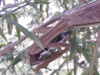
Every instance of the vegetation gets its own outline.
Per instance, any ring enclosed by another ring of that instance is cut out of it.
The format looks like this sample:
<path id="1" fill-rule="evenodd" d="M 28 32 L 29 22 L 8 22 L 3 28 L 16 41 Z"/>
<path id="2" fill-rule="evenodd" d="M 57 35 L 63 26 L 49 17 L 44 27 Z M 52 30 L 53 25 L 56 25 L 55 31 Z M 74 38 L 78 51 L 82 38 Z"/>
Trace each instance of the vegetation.
<path id="1" fill-rule="evenodd" d="M 44 34 L 40 33 L 35 33 L 34 29 L 40 27 L 44 26 L 51 21 L 58 18 L 60 16 L 65 12 L 75 7 L 78 7 L 88 2 L 93 1 L 91 0 L 47 0 L 11 0 L 11 2 L 9 2 L 6 0 L 0 0 L 0 75 L 6 74 L 13 75 L 32 75 L 36 73 L 32 70 L 34 70 L 36 66 L 37 65 L 33 66 L 28 63 L 27 62 L 25 55 L 25 50 L 26 52 L 34 41 L 41 49 L 44 49 L 42 44 L 40 40 L 36 37 L 39 37 Z M 69 38 L 70 39 L 66 40 L 66 43 L 70 44 L 70 48 L 71 47 L 68 52 L 65 53 L 60 57 L 52 62 L 48 65 L 48 70 L 47 68 L 43 68 L 38 71 L 37 70 L 37 75 L 74 75 L 89 75 L 91 71 L 93 72 L 93 75 L 99 75 L 100 73 L 100 61 L 99 56 L 100 58 L 100 52 L 98 49 L 99 44 L 100 40 L 99 41 L 100 31 L 100 27 L 98 26 L 91 26 L 87 27 L 84 27 L 73 29 L 72 33 Z M 54 23 L 50 26 L 53 26 L 57 23 Z M 93 71 L 91 67 L 93 66 Z M 95 64 L 93 65 L 93 61 Z M 95 59 L 96 57 L 96 61 Z"/>

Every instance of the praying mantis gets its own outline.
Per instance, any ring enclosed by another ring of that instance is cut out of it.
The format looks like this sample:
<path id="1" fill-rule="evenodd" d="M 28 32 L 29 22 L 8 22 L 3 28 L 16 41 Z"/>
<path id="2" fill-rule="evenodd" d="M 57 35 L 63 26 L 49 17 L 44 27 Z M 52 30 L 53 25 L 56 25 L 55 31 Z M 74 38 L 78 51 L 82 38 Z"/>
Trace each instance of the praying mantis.
<path id="1" fill-rule="evenodd" d="M 92 2 L 91 2 L 77 8 L 73 9 L 69 12 L 62 13 L 64 14 L 62 16 L 56 25 L 52 27 L 40 27 L 41 31 L 40 29 L 39 32 L 43 32 L 44 34 L 40 37 L 39 38 L 39 39 L 43 45 L 44 48 L 52 48 L 65 47 L 65 49 L 58 52 L 50 56 L 49 58 L 39 62 L 37 65 L 36 69 L 35 70 L 35 71 L 39 70 L 39 69 L 47 66 L 50 62 L 54 60 L 60 56 L 64 53 L 67 52 L 70 47 L 70 45 L 65 43 L 66 42 L 62 42 L 50 43 L 51 40 L 55 38 L 55 37 L 61 33 L 69 30 L 73 27 L 77 28 L 80 27 L 84 27 L 94 25 L 92 26 L 99 25 L 100 21 L 100 0 Z M 38 61 L 35 56 L 36 55 L 40 53 L 41 53 L 42 49 L 35 43 L 34 42 L 26 52 L 26 57 L 28 61 L 28 63 L 33 64 L 34 64 Z M 71 35 L 66 35 L 69 36 Z"/>
<path id="2" fill-rule="evenodd" d="M 72 9 L 68 11 L 66 11 L 58 17 L 54 21 L 52 20 L 46 24 L 45 24 L 42 26 L 40 26 L 32 31 L 32 33 L 43 33 L 43 35 L 39 37 L 38 37 L 41 42 L 43 45 L 44 49 L 48 48 L 46 49 L 48 50 L 43 50 L 35 43 L 32 44 L 25 53 L 26 54 L 26 58 L 29 64 L 36 65 L 38 66 L 33 70 L 36 71 L 37 71 L 42 68 L 46 68 L 48 64 L 62 55 L 67 52 L 68 52 L 69 48 L 70 48 L 70 44 L 64 42 L 67 40 L 68 40 L 71 34 L 67 34 L 64 38 L 59 41 L 55 42 L 51 42 L 55 37 L 63 33 L 64 32 L 66 32 L 72 30 L 72 28 L 86 27 L 89 26 L 95 26 L 100 24 L 100 0 L 96 0 L 98 1 L 94 1 L 78 7 Z M 19 42 L 21 42 L 27 38 L 28 37 L 24 36 L 22 37 L 21 37 L 20 41 L 16 41 L 12 43 L 6 47 L 4 49 L 0 50 L 0 57 L 8 53 L 10 49 L 11 51 L 13 47 L 14 48 L 15 45 L 18 45 Z M 49 50 L 55 50 L 53 54 L 52 52 L 48 58 L 42 58 L 43 54 L 45 54 L 44 52 L 46 51 L 47 54 L 46 55 L 48 54 Z M 52 22 L 56 21 L 58 20 L 57 24 L 53 25 L 55 26 L 50 27 L 47 25 L 54 23 Z M 64 47 L 64 49 L 61 49 L 61 47 Z"/>

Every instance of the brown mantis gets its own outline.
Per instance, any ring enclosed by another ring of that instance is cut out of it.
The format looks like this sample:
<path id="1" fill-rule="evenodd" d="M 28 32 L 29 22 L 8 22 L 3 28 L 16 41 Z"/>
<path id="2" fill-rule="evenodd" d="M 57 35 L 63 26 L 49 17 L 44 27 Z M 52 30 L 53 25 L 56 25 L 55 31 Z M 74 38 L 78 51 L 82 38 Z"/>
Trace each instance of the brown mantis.
<path id="1" fill-rule="evenodd" d="M 65 12 L 59 21 L 55 26 L 51 28 L 40 37 L 39 39 L 43 45 L 44 48 L 51 47 L 62 47 L 62 46 L 66 47 L 64 51 L 63 49 L 60 53 L 59 51 L 58 54 L 53 55 L 49 58 L 48 59 L 41 62 L 36 69 L 36 71 L 43 67 L 45 67 L 49 64 L 48 63 L 60 56 L 61 53 L 61 56 L 64 52 L 68 51 L 69 46 L 68 45 L 64 43 L 60 43 L 58 42 L 54 44 L 52 43 L 50 44 L 50 41 L 55 37 L 62 32 L 66 31 L 71 28 L 74 27 L 79 27 L 83 26 L 84 27 L 89 25 L 92 24 L 95 26 L 95 24 L 96 24 L 100 23 L 100 9 L 99 11 L 100 5 L 100 1 L 98 0 L 99 1 L 95 1 L 91 3 L 86 4 L 80 7 L 73 10 L 69 13 L 67 13 Z M 42 51 L 40 47 L 38 47 L 34 42 L 32 45 L 26 53 L 27 58 L 29 63 L 32 64 L 35 62 L 36 62 L 35 57 L 35 55 L 41 52 Z M 53 44 L 52 46 L 49 45 Z M 60 44 L 59 46 L 57 45 Z"/>

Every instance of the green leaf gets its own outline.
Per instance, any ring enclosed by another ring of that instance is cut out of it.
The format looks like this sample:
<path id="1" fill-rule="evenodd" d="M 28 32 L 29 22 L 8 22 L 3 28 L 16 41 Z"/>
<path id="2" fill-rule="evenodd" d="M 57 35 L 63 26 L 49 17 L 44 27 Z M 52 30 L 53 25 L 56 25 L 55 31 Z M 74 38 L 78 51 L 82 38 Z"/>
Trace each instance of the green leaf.
<path id="1" fill-rule="evenodd" d="M 7 21 L 7 29 L 10 36 L 12 33 L 12 31 L 13 25 Z M 11 15 L 6 15 L 7 18 L 11 18 Z"/>
<path id="2" fill-rule="evenodd" d="M 25 0 L 26 3 L 34 8 L 35 8 L 35 10 L 39 12 L 39 10 L 36 5 L 28 0 Z"/>
<path id="3" fill-rule="evenodd" d="M 9 18 L 5 17 L 6 20 L 11 23 L 15 25 L 15 27 L 16 27 L 21 31 L 27 36 L 33 40 L 34 40 L 37 45 L 41 48 L 44 49 L 41 42 L 40 42 L 38 38 L 25 28 L 21 25 L 19 24 L 15 21 Z"/>
<path id="4" fill-rule="evenodd" d="M 3 39 L 7 41 L 7 40 L 4 34 L 2 29 L 0 27 L 0 35 L 1 35 Z"/>
<path id="5" fill-rule="evenodd" d="M 96 66 L 94 64 L 94 70 L 93 68 L 94 72 L 94 75 L 100 75 L 98 71 Z"/>
<path id="6" fill-rule="evenodd" d="M 47 3 L 46 8 L 46 9 L 47 17 L 48 17 L 49 5 Z"/>
<path id="7" fill-rule="evenodd" d="M 8 22 L 7 21 L 7 26 L 9 35 L 13 33 L 12 32 L 13 25 Z"/>
<path id="8" fill-rule="evenodd" d="M 20 31 L 16 26 L 16 30 L 19 41 L 20 39 Z M 13 13 L 12 16 L 14 20 L 18 22 L 16 15 Z"/>
<path id="9" fill-rule="evenodd" d="M 20 31 L 16 26 L 16 30 L 19 41 L 20 39 Z"/>
<path id="10" fill-rule="evenodd" d="M 40 10 L 42 13 L 43 6 L 44 5 L 40 4 Z"/>
<path id="11" fill-rule="evenodd" d="M 21 55 L 20 55 L 16 57 L 13 61 L 11 65 L 13 67 L 21 61 L 22 59 Z"/>
<path id="12" fill-rule="evenodd" d="M 70 54 L 71 52 L 70 58 L 72 58 L 72 56 L 76 47 L 76 34 L 74 34 L 71 42 L 71 47 Z"/>
<path id="13" fill-rule="evenodd" d="M 90 56 L 89 55 L 86 51 L 90 51 L 88 49 L 84 48 L 79 45 L 77 45 L 77 47 L 78 53 L 80 51 L 88 62 L 92 61 L 91 60 Z"/>
<path id="14" fill-rule="evenodd" d="M 48 4 L 49 2 L 45 0 L 46 1 L 38 0 L 34 0 L 37 2 L 41 4 Z"/>

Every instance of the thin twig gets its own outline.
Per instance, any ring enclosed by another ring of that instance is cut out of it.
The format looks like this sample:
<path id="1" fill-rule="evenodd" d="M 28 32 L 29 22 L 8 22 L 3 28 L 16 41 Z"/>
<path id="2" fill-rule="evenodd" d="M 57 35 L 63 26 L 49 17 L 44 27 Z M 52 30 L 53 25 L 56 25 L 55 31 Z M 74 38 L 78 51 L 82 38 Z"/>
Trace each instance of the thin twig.
<path id="1" fill-rule="evenodd" d="M 12 12 L 14 12 L 18 10 L 23 7 L 27 6 L 27 4 L 22 5 L 24 6 L 19 6 L 19 7 L 11 11 Z"/>
<path id="2" fill-rule="evenodd" d="M 12 8 L 25 3 L 24 1 L 22 2 L 20 2 L 8 5 L 5 6 L 0 8 L 0 12 L 1 12 L 9 8 Z"/>
<path id="3" fill-rule="evenodd" d="M 5 49 L 0 50 L 0 57 L 5 55 L 9 52 L 13 50 L 14 46 L 18 45 L 19 43 L 27 38 L 28 37 L 24 36 L 22 37 L 21 37 L 20 41 L 18 40 L 10 44 L 4 48 Z"/>
<path id="4" fill-rule="evenodd" d="M 50 20 L 45 23 L 41 25 L 40 26 L 40 27 L 44 27 L 49 25 L 53 23 L 58 20 L 60 20 L 63 15 L 63 14 L 59 15 L 54 18 L 51 18 Z"/>
<path id="5" fill-rule="evenodd" d="M 25 6 L 24 7 L 27 6 L 28 4 L 24 2 L 19 2 L 19 3 L 11 4 L 11 5 L 7 5 L 1 8 L 0 8 L 0 11 L 1 13 L 0 13 L 0 17 L 4 16 L 4 15 L 7 15 L 10 14 L 11 12 L 14 12 Z M 13 8 L 11 11 L 5 11 L 6 9 Z M 33 4 L 37 4 L 36 2 L 33 2 Z M 14 9 L 15 8 L 15 9 Z"/>
<path id="6" fill-rule="evenodd" d="M 93 70 L 95 63 L 98 50 L 98 49 L 100 42 L 100 31 L 99 29 L 98 36 L 96 46 L 96 48 L 95 48 L 93 57 L 91 66 L 90 70 L 90 74 L 88 75 L 93 75 Z"/>
<path id="7" fill-rule="evenodd" d="M 23 1 L 21 2 L 20 2 L 12 4 L 6 5 L 2 7 L 0 7 L 0 12 L 2 12 L 6 10 L 7 9 L 17 7 L 24 4 L 24 5 L 28 4 L 24 1 Z M 32 2 L 33 4 L 37 4 L 37 2 Z"/>
<path id="8" fill-rule="evenodd" d="M 11 10 L 12 11 L 5 11 L 0 13 L 0 17 L 3 17 L 5 15 L 11 14 L 11 13 L 16 11 L 22 8 L 23 7 L 27 6 L 27 4 L 23 4 L 23 5 Z"/>

